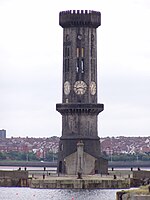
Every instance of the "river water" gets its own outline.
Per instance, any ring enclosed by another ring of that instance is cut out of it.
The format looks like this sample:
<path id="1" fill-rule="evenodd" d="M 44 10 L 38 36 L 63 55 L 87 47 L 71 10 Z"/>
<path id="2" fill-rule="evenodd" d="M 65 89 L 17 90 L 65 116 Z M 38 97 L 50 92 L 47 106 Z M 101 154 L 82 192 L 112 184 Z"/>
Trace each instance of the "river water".
<path id="1" fill-rule="evenodd" d="M 110 190 L 102 189 L 86 190 L 82 189 L 83 190 L 73 189 L 75 190 L 69 189 L 34 189 L 30 188 L 4 187 L 0 187 L 0 200 L 116 200 L 116 192 L 120 190 L 113 190 L 115 189 Z"/>

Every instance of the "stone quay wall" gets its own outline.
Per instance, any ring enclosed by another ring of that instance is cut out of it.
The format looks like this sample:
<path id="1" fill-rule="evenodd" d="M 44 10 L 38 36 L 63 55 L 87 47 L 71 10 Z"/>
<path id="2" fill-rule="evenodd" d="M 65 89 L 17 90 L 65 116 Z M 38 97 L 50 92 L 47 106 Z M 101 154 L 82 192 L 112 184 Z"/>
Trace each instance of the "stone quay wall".
<path id="1" fill-rule="evenodd" d="M 28 172 L 26 171 L 2 171 L 4 170 L 0 171 L 0 187 L 13 187 L 24 186 L 28 186 Z"/>
<path id="2" fill-rule="evenodd" d="M 34 188 L 42 188 L 59 189 L 109 189 L 128 188 L 130 187 L 130 183 L 129 180 L 100 180 L 76 179 L 49 179 L 45 180 L 39 179 L 35 179 L 31 180 L 29 187 Z"/>
<path id="3" fill-rule="evenodd" d="M 133 178 L 136 179 L 141 179 L 150 178 L 150 171 L 140 170 L 138 171 L 133 171 Z"/>
<path id="4" fill-rule="evenodd" d="M 127 193 L 120 191 L 122 192 L 117 192 L 116 196 L 116 200 L 150 200 L 150 195 L 138 195 L 134 193 Z"/>

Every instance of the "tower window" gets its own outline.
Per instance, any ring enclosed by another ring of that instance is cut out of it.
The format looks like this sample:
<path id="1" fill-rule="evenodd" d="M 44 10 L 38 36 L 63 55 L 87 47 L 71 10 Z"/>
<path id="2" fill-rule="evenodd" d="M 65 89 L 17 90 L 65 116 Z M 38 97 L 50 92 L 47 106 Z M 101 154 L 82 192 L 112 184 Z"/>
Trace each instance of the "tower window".
<path id="1" fill-rule="evenodd" d="M 84 59 L 82 59 L 78 58 L 76 62 L 76 72 L 79 73 L 84 73 Z"/>
<path id="2" fill-rule="evenodd" d="M 76 63 L 76 72 L 78 73 L 79 70 L 78 61 Z"/>
<path id="3" fill-rule="evenodd" d="M 65 72 L 69 72 L 69 59 L 65 59 L 65 64 L 64 62 L 65 66 Z"/>
<path id="4" fill-rule="evenodd" d="M 69 57 L 70 52 L 69 51 L 69 46 L 67 49 L 67 56 Z"/>
<path id="5" fill-rule="evenodd" d="M 94 34 L 91 34 L 91 42 L 95 41 L 94 40 Z"/>
<path id="6" fill-rule="evenodd" d="M 77 58 L 80 57 L 82 57 L 83 59 L 84 55 L 84 48 L 82 47 L 83 48 L 79 48 L 75 49 L 77 50 Z"/>
<path id="7" fill-rule="evenodd" d="M 77 59 L 79 56 L 79 48 L 77 48 Z"/>
<path id="8" fill-rule="evenodd" d="M 82 59 L 81 62 L 81 72 L 84 73 L 84 59 Z"/>
<path id="9" fill-rule="evenodd" d="M 93 45 L 91 45 L 91 57 L 93 57 Z"/>
<path id="10" fill-rule="evenodd" d="M 69 73 L 69 59 L 67 59 L 67 70 Z"/>
<path id="11" fill-rule="evenodd" d="M 79 61 L 79 57 L 76 62 L 76 71 L 78 74 L 80 66 Z"/>
<path id="12" fill-rule="evenodd" d="M 65 47 L 65 54 L 64 52 L 65 56 L 65 57 L 69 57 L 70 53 L 70 51 L 69 47 Z"/>
<path id="13" fill-rule="evenodd" d="M 81 57 L 84 57 L 84 48 L 82 46 L 81 51 Z"/>
<path id="14" fill-rule="evenodd" d="M 69 41 L 69 35 L 67 33 L 66 37 L 66 41 Z"/>
<path id="15" fill-rule="evenodd" d="M 95 80 L 96 74 L 96 64 L 95 59 L 91 59 L 91 69 L 93 73 L 92 72 L 91 77 L 94 81 Z"/>
<path id="16" fill-rule="evenodd" d="M 67 55 L 67 47 L 65 47 L 65 58 Z"/>

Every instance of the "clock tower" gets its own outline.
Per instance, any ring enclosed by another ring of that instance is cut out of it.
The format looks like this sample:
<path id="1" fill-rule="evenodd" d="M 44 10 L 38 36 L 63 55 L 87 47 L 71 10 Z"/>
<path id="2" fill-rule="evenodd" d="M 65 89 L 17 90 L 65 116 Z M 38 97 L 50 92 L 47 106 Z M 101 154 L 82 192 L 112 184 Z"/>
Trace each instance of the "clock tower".
<path id="1" fill-rule="evenodd" d="M 107 161 L 101 157 L 100 140 L 97 128 L 98 114 L 103 111 L 104 105 L 97 102 L 97 33 L 97 29 L 101 24 L 101 13 L 96 11 L 78 10 L 74 11 L 63 11 L 59 13 L 59 24 L 63 29 L 63 70 L 62 93 L 62 104 L 56 104 L 56 109 L 62 116 L 62 135 L 60 139 L 58 161 L 58 173 L 76 174 L 80 171 L 84 174 L 107 173 Z"/>

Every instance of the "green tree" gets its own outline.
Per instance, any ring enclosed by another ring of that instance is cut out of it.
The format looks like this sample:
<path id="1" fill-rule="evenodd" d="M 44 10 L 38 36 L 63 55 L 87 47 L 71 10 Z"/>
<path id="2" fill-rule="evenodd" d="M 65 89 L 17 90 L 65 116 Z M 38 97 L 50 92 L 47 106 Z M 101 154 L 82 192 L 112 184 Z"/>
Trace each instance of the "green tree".
<path id="1" fill-rule="evenodd" d="M 5 153 L 0 152 L 0 160 L 5 160 L 6 158 L 6 157 Z"/>
<path id="2" fill-rule="evenodd" d="M 30 161 L 34 161 L 39 160 L 36 156 L 36 154 L 32 152 L 28 152 L 30 153 L 26 154 L 26 159 Z"/>
<path id="3" fill-rule="evenodd" d="M 58 158 L 58 153 L 55 153 L 50 151 L 50 152 L 47 153 L 46 156 L 45 160 L 48 161 L 52 162 L 57 160 Z"/>

